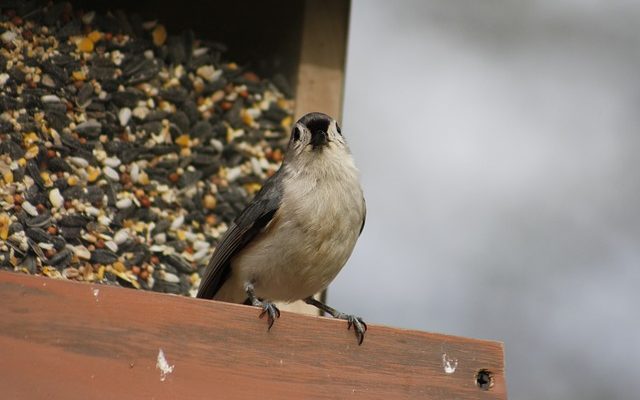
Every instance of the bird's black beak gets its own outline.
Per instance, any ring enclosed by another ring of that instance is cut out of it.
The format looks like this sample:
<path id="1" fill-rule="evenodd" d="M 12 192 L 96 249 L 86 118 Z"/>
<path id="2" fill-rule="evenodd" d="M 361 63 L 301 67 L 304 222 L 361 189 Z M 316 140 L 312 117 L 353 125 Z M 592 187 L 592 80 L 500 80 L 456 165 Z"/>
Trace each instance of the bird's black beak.
<path id="1" fill-rule="evenodd" d="M 314 150 L 322 147 L 327 144 L 328 140 L 326 131 L 318 130 L 313 132 L 312 133 L 312 137 L 310 143 L 312 146 Z"/>

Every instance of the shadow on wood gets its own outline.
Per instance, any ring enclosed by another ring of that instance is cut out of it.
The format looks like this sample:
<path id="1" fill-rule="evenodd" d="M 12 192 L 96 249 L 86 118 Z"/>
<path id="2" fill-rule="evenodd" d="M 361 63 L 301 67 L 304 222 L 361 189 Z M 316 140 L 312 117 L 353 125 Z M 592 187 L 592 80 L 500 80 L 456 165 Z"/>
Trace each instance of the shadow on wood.
<path id="1" fill-rule="evenodd" d="M 345 322 L 321 317 L 313 317 L 284 312 L 269 332 L 265 321 L 258 319 L 258 310 L 252 307 L 97 285 L 55 280 L 0 271 L 0 384 L 4 398 L 43 398 L 62 399 L 137 398 L 174 399 L 211 398 L 234 399 L 284 398 L 443 399 L 506 399 L 502 347 L 500 343 L 370 325 L 363 346 L 357 346 L 353 331 L 347 331 Z M 475 383 L 480 370 L 489 371 L 493 385 L 486 391 Z M 162 349 L 166 366 L 159 355 Z"/>

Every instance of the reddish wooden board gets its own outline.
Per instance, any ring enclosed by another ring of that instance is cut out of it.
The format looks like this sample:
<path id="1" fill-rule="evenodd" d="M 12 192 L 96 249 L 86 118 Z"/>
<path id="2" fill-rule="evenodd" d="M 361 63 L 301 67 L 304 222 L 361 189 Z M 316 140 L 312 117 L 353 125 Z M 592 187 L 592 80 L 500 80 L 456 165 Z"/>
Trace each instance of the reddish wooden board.
<path id="1" fill-rule="evenodd" d="M 3 399 L 45 398 L 50 399 L 185 399 L 208 398 L 233 399 L 343 399 L 506 399 L 502 343 L 392 328 L 370 324 L 363 346 L 358 346 L 352 331 L 347 331 L 345 322 L 322 317 L 314 317 L 285 312 L 269 332 L 265 320 L 258 319 L 258 308 L 99 285 L 55 280 L 0 271 L 0 386 Z M 483 368 L 493 373 L 493 387 L 484 391 L 476 385 L 476 375 Z M 163 379 L 156 363 L 161 348 L 173 371 Z M 445 372 L 446 361 L 453 366 L 457 364 L 454 372 Z"/>

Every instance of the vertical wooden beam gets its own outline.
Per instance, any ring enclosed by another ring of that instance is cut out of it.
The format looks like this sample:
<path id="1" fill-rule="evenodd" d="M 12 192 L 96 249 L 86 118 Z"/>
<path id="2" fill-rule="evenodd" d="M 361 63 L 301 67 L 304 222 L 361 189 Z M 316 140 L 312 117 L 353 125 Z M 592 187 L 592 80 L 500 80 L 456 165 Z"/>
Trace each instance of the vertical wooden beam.
<path id="1" fill-rule="evenodd" d="M 348 27 L 350 6 L 350 0 L 305 0 L 300 56 L 295 97 L 295 119 L 306 113 L 316 111 L 323 112 L 341 121 L 345 71 Z M 297 302 L 287 305 L 282 305 L 283 309 L 313 315 L 319 315 L 318 310 L 301 302 Z"/>
<path id="2" fill-rule="evenodd" d="M 304 14 L 302 32 L 302 39 L 299 68 L 297 76 L 296 105 L 295 111 L 297 116 L 313 111 L 320 111 L 341 119 L 345 70 L 348 24 L 350 5 L 349 0 L 306 0 Z"/>

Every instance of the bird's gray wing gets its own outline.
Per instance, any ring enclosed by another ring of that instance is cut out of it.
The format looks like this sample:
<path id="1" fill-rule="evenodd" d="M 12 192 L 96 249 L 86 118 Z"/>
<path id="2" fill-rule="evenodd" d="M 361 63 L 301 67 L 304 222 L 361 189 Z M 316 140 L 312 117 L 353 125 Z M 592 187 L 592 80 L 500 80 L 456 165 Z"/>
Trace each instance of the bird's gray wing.
<path id="1" fill-rule="evenodd" d="M 226 280 L 230 271 L 230 262 L 233 256 L 245 247 L 273 218 L 280 206 L 282 196 L 280 175 L 279 171 L 266 181 L 261 189 L 250 203 L 234 221 L 219 242 L 202 278 L 197 295 L 198 298 L 213 298 Z"/>

